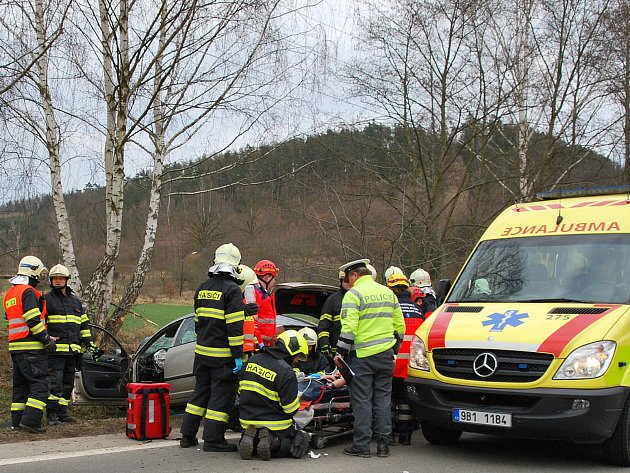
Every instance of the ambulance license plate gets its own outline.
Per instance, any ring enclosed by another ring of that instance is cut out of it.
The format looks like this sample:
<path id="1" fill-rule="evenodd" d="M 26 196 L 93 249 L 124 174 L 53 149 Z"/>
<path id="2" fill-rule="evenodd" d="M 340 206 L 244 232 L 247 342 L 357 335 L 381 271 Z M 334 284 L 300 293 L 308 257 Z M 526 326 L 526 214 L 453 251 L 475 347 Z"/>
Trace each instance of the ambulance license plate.
<path id="1" fill-rule="evenodd" d="M 459 423 L 466 423 L 482 425 L 487 425 L 501 427 L 512 427 L 512 421 L 511 414 L 507 413 L 502 413 L 478 411 L 458 408 L 454 408 L 452 414 L 453 421 Z"/>

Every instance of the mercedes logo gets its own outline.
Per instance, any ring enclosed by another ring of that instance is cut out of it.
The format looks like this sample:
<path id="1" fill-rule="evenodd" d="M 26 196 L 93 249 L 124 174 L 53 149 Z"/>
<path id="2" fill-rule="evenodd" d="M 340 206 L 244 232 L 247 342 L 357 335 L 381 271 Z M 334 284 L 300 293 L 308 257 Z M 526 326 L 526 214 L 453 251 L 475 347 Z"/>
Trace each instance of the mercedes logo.
<path id="1" fill-rule="evenodd" d="M 494 374 L 497 369 L 498 365 L 498 361 L 495 355 L 489 352 L 485 352 L 478 355 L 475 359 L 473 363 L 473 369 L 475 373 L 480 377 L 485 378 L 490 376 Z"/>

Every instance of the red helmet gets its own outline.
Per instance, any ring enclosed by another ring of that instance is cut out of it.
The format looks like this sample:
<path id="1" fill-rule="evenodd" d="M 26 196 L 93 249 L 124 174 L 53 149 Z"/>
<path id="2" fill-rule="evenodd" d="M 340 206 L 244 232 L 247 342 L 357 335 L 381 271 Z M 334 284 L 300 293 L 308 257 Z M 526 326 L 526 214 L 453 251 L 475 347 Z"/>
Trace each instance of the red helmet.
<path id="1" fill-rule="evenodd" d="M 425 297 L 426 296 L 424 292 L 420 288 L 416 286 L 412 286 L 411 289 L 411 298 L 414 303 L 422 304 L 422 303 L 421 299 Z"/>
<path id="2" fill-rule="evenodd" d="M 259 276 L 263 276 L 267 274 L 270 274 L 275 277 L 278 275 L 279 271 L 278 267 L 270 260 L 262 260 L 255 264 L 254 270 L 255 274 Z"/>

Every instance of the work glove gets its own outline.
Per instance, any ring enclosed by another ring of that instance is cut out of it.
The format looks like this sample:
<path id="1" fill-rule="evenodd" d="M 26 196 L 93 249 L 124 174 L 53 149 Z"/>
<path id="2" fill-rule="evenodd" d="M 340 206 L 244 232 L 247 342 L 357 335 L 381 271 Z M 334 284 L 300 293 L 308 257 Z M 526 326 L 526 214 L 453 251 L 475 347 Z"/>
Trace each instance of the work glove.
<path id="1" fill-rule="evenodd" d="M 93 342 L 90 342 L 88 348 L 92 356 L 93 361 L 98 361 L 100 357 L 104 352 Z"/>
<path id="2" fill-rule="evenodd" d="M 310 441 L 310 437 L 307 433 L 300 430 L 297 430 L 296 434 L 291 443 L 290 447 L 290 451 L 291 455 L 295 458 L 302 458 L 307 452 L 309 448 Z"/>
<path id="3" fill-rule="evenodd" d="M 237 374 L 241 371 L 243 364 L 242 359 L 239 357 L 235 358 L 234 357 L 235 367 L 233 370 L 233 374 Z"/>
<path id="4" fill-rule="evenodd" d="M 49 337 L 44 343 L 44 349 L 46 353 L 55 353 L 56 351 L 56 344 L 55 340 Z"/>
<path id="5" fill-rule="evenodd" d="M 245 303 L 244 311 L 246 315 L 251 316 L 258 314 L 259 306 L 255 303 L 247 303 L 246 305 Z"/>

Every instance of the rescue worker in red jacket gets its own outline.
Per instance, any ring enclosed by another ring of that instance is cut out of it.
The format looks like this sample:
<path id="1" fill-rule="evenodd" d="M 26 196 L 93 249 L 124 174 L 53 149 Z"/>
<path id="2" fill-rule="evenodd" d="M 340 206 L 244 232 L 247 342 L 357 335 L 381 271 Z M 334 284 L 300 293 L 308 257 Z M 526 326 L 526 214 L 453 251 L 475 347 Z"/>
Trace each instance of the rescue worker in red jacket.
<path id="1" fill-rule="evenodd" d="M 293 416 L 299 410 L 298 383 L 292 364 L 298 360 L 305 360 L 308 353 L 307 343 L 303 336 L 291 329 L 278 335 L 277 344 L 272 347 L 263 347 L 261 351 L 246 362 L 240 376 L 239 389 L 239 414 L 241 426 L 244 430 L 238 445 L 238 449 L 242 459 L 249 460 L 255 452 L 262 459 L 268 461 L 272 457 L 283 457 L 292 456 L 299 459 L 308 451 L 309 437 L 297 428 L 293 421 Z"/>
<path id="2" fill-rule="evenodd" d="M 258 280 L 258 286 L 256 286 L 256 303 L 259 307 L 257 318 L 257 330 L 256 337 L 260 344 L 267 346 L 271 346 L 275 344 L 276 332 L 276 317 L 275 298 L 271 293 L 276 281 L 276 278 L 279 273 L 279 269 L 272 261 L 264 259 L 259 261 L 253 268 Z"/>
<path id="3" fill-rule="evenodd" d="M 193 372 L 195 376 L 195 387 L 186 407 L 181 429 L 180 447 L 188 448 L 199 444 L 196 436 L 201 420 L 205 418 L 203 437 L 203 452 L 225 452 L 236 451 L 236 445 L 227 443 L 225 433 L 231 414 L 233 414 L 237 387 L 237 376 L 243 365 L 243 325 L 245 312 L 254 315 L 256 310 L 255 303 L 246 307 L 243 301 L 243 295 L 239 286 L 242 282 L 237 271 L 241 258 L 240 252 L 235 245 L 229 243 L 219 246 L 215 252 L 214 263 L 208 270 L 208 279 L 199 286 L 194 297 L 196 342 Z"/>
<path id="4" fill-rule="evenodd" d="M 22 428 L 32 433 L 45 433 L 46 429 L 42 425 L 42 419 L 49 395 L 48 353 L 55 352 L 55 340 L 48 333 L 45 323 L 45 304 L 40 293 L 36 288 L 39 282 L 47 276 L 47 269 L 41 260 L 34 256 L 26 256 L 20 260 L 16 276 L 9 281 L 12 285 L 4 297 L 3 304 L 8 324 L 8 348 L 11 356 L 13 368 L 13 388 L 11 408 L 12 429 Z"/>
<path id="5" fill-rule="evenodd" d="M 58 264 L 51 268 L 49 275 L 51 290 L 44 295 L 47 311 L 46 320 L 48 332 L 56 341 L 56 352 L 48 356 L 49 370 L 51 378 L 51 386 L 47 409 L 48 425 L 56 425 L 61 423 L 76 422 L 76 418 L 69 414 L 68 409 L 74 384 L 74 378 L 77 367 L 78 359 L 82 354 L 82 345 L 89 349 L 95 358 L 98 354 L 98 348 L 93 341 L 88 325 L 89 321 L 82 303 L 69 286 L 70 272 L 64 265 Z"/>
<path id="6" fill-rule="evenodd" d="M 410 285 L 405 275 L 401 273 L 394 273 L 388 278 L 387 285 L 396 295 L 403 314 L 405 325 L 405 333 L 396 358 L 392 388 L 392 402 L 394 406 L 395 423 L 398 428 L 399 435 L 398 442 L 404 445 L 410 445 L 412 433 L 417 423 L 405 394 L 404 380 L 407 376 L 407 371 L 409 359 L 411 340 L 415 332 L 424 320 L 423 313 L 416 303 L 412 302 Z"/>
<path id="7" fill-rule="evenodd" d="M 245 304 L 251 303 L 255 303 L 255 287 L 258 283 L 257 277 L 253 270 L 249 266 L 241 264 L 239 267 L 239 277 L 243 282 L 240 286 L 240 288 L 243 293 Z M 255 351 L 258 347 L 259 343 L 256 337 L 256 327 L 255 316 L 246 313 L 244 319 L 243 330 L 244 338 L 243 351 L 245 355 L 249 356 L 253 355 Z"/>

